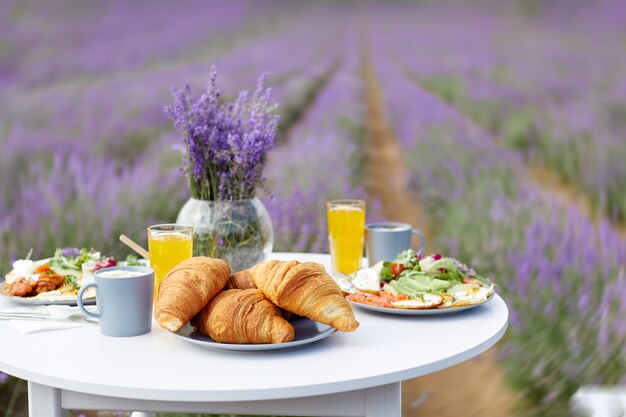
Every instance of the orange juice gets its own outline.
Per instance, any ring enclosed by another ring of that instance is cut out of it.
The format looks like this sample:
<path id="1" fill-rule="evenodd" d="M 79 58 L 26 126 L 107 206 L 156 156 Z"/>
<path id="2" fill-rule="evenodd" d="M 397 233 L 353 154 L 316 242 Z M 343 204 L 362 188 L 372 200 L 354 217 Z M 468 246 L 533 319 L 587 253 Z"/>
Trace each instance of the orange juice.
<path id="1" fill-rule="evenodd" d="M 181 262 L 192 257 L 192 238 L 190 235 L 178 232 L 160 232 L 149 234 L 148 245 L 149 243 L 150 264 L 155 273 L 154 297 L 156 297 L 160 283 L 164 276 L 174 267 Z"/>
<path id="2" fill-rule="evenodd" d="M 365 206 L 363 202 L 358 200 L 359 204 L 344 204 L 345 201 L 352 201 L 350 200 L 341 200 L 337 202 L 329 202 L 327 213 L 329 240 L 332 260 L 334 270 L 346 274 L 354 273 L 360 266 L 361 259 L 363 254 L 365 214 Z"/>

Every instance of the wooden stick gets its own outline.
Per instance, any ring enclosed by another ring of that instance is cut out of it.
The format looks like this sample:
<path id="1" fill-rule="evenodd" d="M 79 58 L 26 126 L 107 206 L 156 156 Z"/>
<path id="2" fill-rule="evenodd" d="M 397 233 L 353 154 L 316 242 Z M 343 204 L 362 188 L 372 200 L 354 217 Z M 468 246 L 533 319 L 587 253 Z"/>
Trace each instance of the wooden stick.
<path id="1" fill-rule="evenodd" d="M 122 234 L 121 236 L 120 234 L 119 240 L 125 244 L 133 250 L 138 254 L 147 260 L 149 260 L 150 259 L 149 252 L 145 250 L 145 249 L 135 242 L 126 236 L 127 235 Z"/>

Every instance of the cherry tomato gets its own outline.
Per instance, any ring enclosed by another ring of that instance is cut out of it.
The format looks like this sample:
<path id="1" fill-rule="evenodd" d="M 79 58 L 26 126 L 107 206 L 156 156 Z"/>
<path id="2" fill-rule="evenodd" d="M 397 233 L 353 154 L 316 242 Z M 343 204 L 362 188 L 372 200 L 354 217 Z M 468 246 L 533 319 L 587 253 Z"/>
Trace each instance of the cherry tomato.
<path id="1" fill-rule="evenodd" d="M 472 277 L 465 277 L 463 280 L 464 283 L 467 284 L 475 284 L 481 286 L 482 284 L 480 281 Z"/>
<path id="2" fill-rule="evenodd" d="M 406 269 L 403 264 L 397 263 L 392 263 L 390 266 L 390 272 L 394 277 L 395 278 L 399 276 L 402 271 Z"/>

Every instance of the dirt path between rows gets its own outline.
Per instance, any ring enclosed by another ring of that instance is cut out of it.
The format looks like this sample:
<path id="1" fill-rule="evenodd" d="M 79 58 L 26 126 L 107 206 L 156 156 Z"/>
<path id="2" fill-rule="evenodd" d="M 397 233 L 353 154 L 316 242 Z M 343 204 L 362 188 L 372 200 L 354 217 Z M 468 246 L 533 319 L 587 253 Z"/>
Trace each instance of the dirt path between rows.
<path id="1" fill-rule="evenodd" d="M 403 417 L 422 417 L 429 416 L 446 417 L 469 416 L 500 417 L 512 416 L 511 410 L 518 397 L 507 386 L 504 380 L 503 372 L 497 363 L 493 347 L 477 358 L 436 373 L 404 382 L 402 387 Z M 364 96 L 367 110 L 365 125 L 367 133 L 364 154 L 364 179 L 369 202 L 380 201 L 383 214 L 387 219 L 409 223 L 423 231 L 428 241 L 433 242 L 428 220 L 425 212 L 418 202 L 418 196 L 411 194 L 408 184 L 409 174 L 404 157 L 399 144 L 385 118 L 378 82 L 370 60 L 365 58 L 362 67 L 362 75 L 365 86 Z M 438 249 L 431 244 L 427 246 L 427 252 L 434 252 Z"/>

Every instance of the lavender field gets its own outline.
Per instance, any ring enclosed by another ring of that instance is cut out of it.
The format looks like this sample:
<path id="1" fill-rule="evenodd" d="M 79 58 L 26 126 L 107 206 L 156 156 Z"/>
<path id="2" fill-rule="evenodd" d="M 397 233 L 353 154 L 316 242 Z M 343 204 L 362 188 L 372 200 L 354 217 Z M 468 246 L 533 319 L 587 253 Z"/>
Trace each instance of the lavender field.
<path id="1" fill-rule="evenodd" d="M 371 88 L 380 91 L 380 106 L 408 168 L 410 195 L 425 213 L 432 247 L 463 259 L 493 278 L 511 310 L 510 329 L 497 351 L 498 365 L 518 400 L 509 415 L 536 416 L 567 416 L 571 395 L 582 385 L 626 385 L 626 44 L 626 4 L 621 0 L 574 1 L 552 0 L 383 2 L 271 1 L 201 2 L 132 1 L 84 2 L 76 0 L 45 2 L 8 0 L 0 3 L 0 262 L 3 271 L 32 248 L 34 257 L 44 257 L 60 246 L 91 246 L 121 258 L 129 252 L 116 239 L 123 232 L 146 247 L 145 228 L 152 223 L 173 222 L 190 193 L 181 172 L 180 141 L 163 108 L 174 103 L 169 89 L 189 84 L 195 97 L 201 94 L 215 65 L 223 98 L 234 98 L 241 89 L 254 89 L 257 78 L 265 72 L 280 114 L 279 135 L 266 169 L 268 191 L 257 194 L 270 211 L 275 233 L 274 251 L 328 252 L 324 201 L 341 197 L 365 198 L 369 203 L 368 220 L 393 217 L 387 203 L 365 186 L 373 180 L 365 168 L 373 133 L 365 97 Z M 27 416 L 23 383 L 0 372 L 0 414 Z M 559 187 L 532 174 L 539 169 L 559 179 Z M 572 188 L 589 204 L 589 209 L 567 195 Z M 372 69 L 377 85 L 368 84 L 363 69 Z M 406 416 L 425 415 L 417 408 L 404 410 Z"/>

